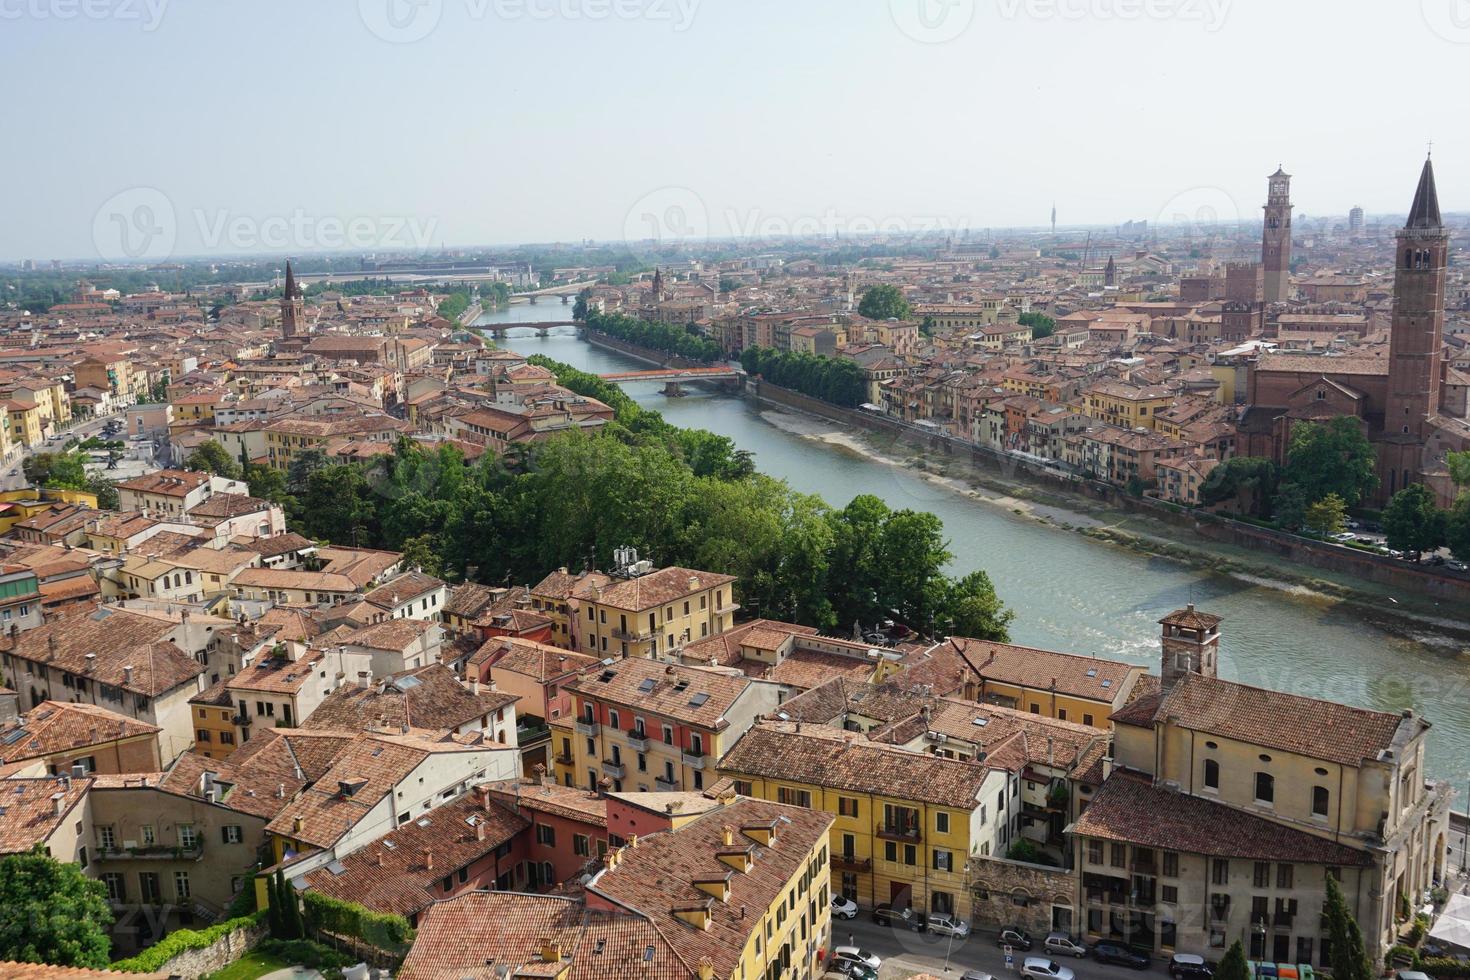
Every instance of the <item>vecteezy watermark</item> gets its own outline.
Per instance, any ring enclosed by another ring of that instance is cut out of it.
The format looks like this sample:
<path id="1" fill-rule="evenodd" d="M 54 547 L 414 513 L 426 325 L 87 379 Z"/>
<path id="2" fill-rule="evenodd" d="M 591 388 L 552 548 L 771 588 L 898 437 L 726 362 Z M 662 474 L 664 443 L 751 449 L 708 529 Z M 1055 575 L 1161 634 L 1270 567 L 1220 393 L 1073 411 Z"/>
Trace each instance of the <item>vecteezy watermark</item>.
<path id="1" fill-rule="evenodd" d="M 152 261 L 165 258 L 172 254 L 178 231 L 175 209 L 170 199 L 154 187 L 135 187 L 118 192 L 101 205 L 94 214 L 92 234 L 97 253 L 105 260 L 125 262 L 130 261 Z"/>
<path id="2" fill-rule="evenodd" d="M 1470 44 L 1470 0 L 1421 0 L 1421 16 L 1432 32 L 1442 39 L 1455 44 Z"/>
<path id="3" fill-rule="evenodd" d="M 687 187 L 667 186 L 650 192 L 639 198 L 625 214 L 623 238 L 626 243 L 637 255 L 703 243 L 709 239 L 709 212 L 701 196 Z"/>
<path id="4" fill-rule="evenodd" d="M 123 262 L 158 261 L 174 255 L 182 226 L 194 232 L 190 247 L 206 252 L 349 250 L 420 250 L 430 247 L 435 239 L 438 219 L 391 215 L 351 216 L 313 214 L 301 208 L 285 213 L 267 215 L 241 214 L 222 209 L 193 209 L 184 220 L 169 197 L 153 187 L 136 187 L 119 192 L 105 202 L 93 216 L 93 242 L 103 260 Z"/>
<path id="5" fill-rule="evenodd" d="M 976 9 L 976 0 L 889 0 L 890 16 L 899 30 L 912 39 L 926 44 L 939 44 L 953 40 L 965 32 L 974 20 Z"/>
<path id="6" fill-rule="evenodd" d="M 1206 32 L 1219 31 L 1227 19 L 1233 0 L 996 0 L 997 9 L 1004 20 L 1015 20 L 1022 17 L 1038 20 L 1102 21 L 1169 20 L 1202 23 Z"/>
<path id="7" fill-rule="evenodd" d="M 457 0 L 469 21 L 578 21 L 637 20 L 669 24 L 674 32 L 682 33 L 691 27 L 701 0 Z M 425 38 L 439 26 L 444 12 L 444 0 L 358 0 L 360 19 L 372 34 L 389 43 L 411 43 Z"/>
<path id="8" fill-rule="evenodd" d="M 147 33 L 156 30 L 162 22 L 169 0 L 0 0 L 0 21 L 39 20 L 72 21 L 76 20 L 137 22 Z"/>
<path id="9" fill-rule="evenodd" d="M 433 244 L 438 219 L 425 219 L 409 216 L 360 215 L 349 217 L 313 214 L 299 208 L 289 213 L 264 216 L 236 215 L 226 210 L 194 209 L 193 215 L 200 241 L 206 251 L 246 251 L 259 250 L 282 251 L 341 250 L 422 250 Z"/>
<path id="10" fill-rule="evenodd" d="M 1176 194 L 1167 201 L 1154 217 L 1153 224 L 1160 229 L 1198 239 L 1212 239 L 1234 234 L 1242 219 L 1240 207 L 1230 194 L 1219 187 L 1202 186 L 1189 189 Z"/>
<path id="11" fill-rule="evenodd" d="M 967 219 L 961 217 L 938 215 L 881 215 L 845 214 L 830 208 L 820 213 L 793 215 L 768 214 L 755 207 L 743 212 L 728 208 L 722 216 L 731 237 L 744 244 L 773 245 L 782 240 L 810 238 L 871 240 L 880 239 L 890 244 L 923 240 L 938 242 L 968 227 Z"/>

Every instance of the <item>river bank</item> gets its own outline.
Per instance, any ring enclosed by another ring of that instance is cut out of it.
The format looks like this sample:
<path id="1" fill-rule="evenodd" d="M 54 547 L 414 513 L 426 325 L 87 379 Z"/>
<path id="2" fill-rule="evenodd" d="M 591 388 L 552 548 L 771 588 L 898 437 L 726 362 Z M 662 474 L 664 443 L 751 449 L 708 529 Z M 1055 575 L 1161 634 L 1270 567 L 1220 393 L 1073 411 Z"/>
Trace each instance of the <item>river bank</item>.
<path id="1" fill-rule="evenodd" d="M 1122 512 L 1080 495 L 1063 495 L 1036 485 L 996 476 L 959 457 L 934 452 L 898 436 L 850 428 L 834 421 L 781 406 L 760 408 L 761 418 L 788 433 L 888 466 L 910 470 L 932 485 L 943 487 L 982 506 L 1000 509 L 1049 527 L 1086 536 L 1094 541 L 1295 595 L 1358 605 L 1364 614 L 1390 622 L 1398 619 L 1411 632 L 1427 626 L 1443 633 L 1443 643 L 1452 649 L 1470 640 L 1470 625 L 1458 609 L 1409 593 L 1399 595 L 1381 585 L 1323 569 L 1274 561 L 1250 550 L 1195 536 L 1181 544 L 1178 528 L 1140 514 Z"/>

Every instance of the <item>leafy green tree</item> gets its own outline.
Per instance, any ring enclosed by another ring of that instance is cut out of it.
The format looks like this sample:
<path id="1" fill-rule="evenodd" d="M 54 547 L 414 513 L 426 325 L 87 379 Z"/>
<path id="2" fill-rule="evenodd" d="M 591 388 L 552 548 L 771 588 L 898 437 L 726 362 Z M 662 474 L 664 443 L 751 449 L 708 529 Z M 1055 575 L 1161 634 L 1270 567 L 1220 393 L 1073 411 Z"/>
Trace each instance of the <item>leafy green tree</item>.
<path id="1" fill-rule="evenodd" d="M 1056 324 L 1054 319 L 1039 312 L 1025 312 L 1018 315 L 1018 322 L 1022 325 L 1031 327 L 1033 339 L 1042 339 L 1052 336 L 1055 331 Z"/>
<path id="2" fill-rule="evenodd" d="M 589 301 L 591 294 L 590 288 L 579 291 L 573 307 L 573 320 L 581 322 L 586 320 L 589 308 Z"/>
<path id="3" fill-rule="evenodd" d="M 300 498 L 304 531 L 307 536 L 349 546 L 370 546 L 378 524 L 374 491 L 359 466 L 342 464 L 315 471 L 308 477 L 305 491 Z"/>
<path id="4" fill-rule="evenodd" d="M 997 595 L 989 575 L 984 570 L 977 570 L 950 584 L 941 608 L 940 616 L 948 634 L 1000 642 L 1010 642 L 1009 625 L 1014 619 L 1014 611 L 1006 608 Z"/>
<path id="5" fill-rule="evenodd" d="M 1214 974 L 1215 980 L 1253 980 L 1244 948 L 1240 940 L 1236 940 L 1230 946 Z"/>
<path id="6" fill-rule="evenodd" d="M 1463 562 L 1470 562 L 1470 494 L 1461 494 L 1447 514 L 1445 538 L 1455 558 Z"/>
<path id="7" fill-rule="evenodd" d="M 88 478 L 86 485 L 84 489 L 97 497 L 99 508 L 105 510 L 117 510 L 120 505 L 120 497 L 115 485 L 110 481 L 100 476 L 93 476 Z"/>
<path id="8" fill-rule="evenodd" d="M 245 465 L 243 475 L 251 496 L 285 505 L 289 497 L 286 474 L 280 470 L 269 466 L 252 463 Z"/>
<path id="9" fill-rule="evenodd" d="M 45 486 L 58 454 L 50 452 L 38 452 L 26 457 L 22 463 L 22 471 L 29 485 L 35 487 Z"/>
<path id="10" fill-rule="evenodd" d="M 1470 486 L 1470 451 L 1464 452 L 1450 452 L 1446 454 L 1446 461 L 1452 481 L 1459 487 L 1465 487 Z"/>
<path id="11" fill-rule="evenodd" d="M 1436 550 L 1446 543 L 1447 515 L 1437 508 L 1434 494 L 1422 484 L 1412 484 L 1395 494 L 1383 511 L 1382 523 L 1389 547 L 1418 556 L 1424 552 Z"/>
<path id="12" fill-rule="evenodd" d="M 1345 525 L 1347 508 L 1343 499 L 1333 492 L 1307 506 L 1304 517 L 1304 526 L 1321 535 L 1329 535 L 1339 533 Z"/>
<path id="13" fill-rule="evenodd" d="M 1348 416 L 1338 416 L 1323 422 L 1302 422 L 1293 427 L 1282 479 L 1301 485 L 1310 503 L 1334 493 L 1350 508 L 1356 506 L 1377 488 L 1378 480 L 1375 470 L 1375 453 L 1358 420 Z"/>
<path id="14" fill-rule="evenodd" d="M 1276 495 L 1273 510 L 1276 521 L 1280 526 L 1292 530 L 1300 529 L 1306 522 L 1309 503 L 1306 492 L 1298 483 L 1290 482 L 1281 484 Z"/>
<path id="15" fill-rule="evenodd" d="M 327 468 L 332 462 L 325 452 L 318 448 L 307 448 L 293 455 L 287 468 L 286 481 L 288 488 L 293 492 L 299 492 L 305 488 L 311 475 L 317 471 Z"/>
<path id="16" fill-rule="evenodd" d="M 37 845 L 31 852 L 0 858 L 0 960 L 102 969 L 109 963 L 110 943 L 107 932 L 113 920 L 104 884 L 86 877 L 77 864 L 56 862 Z"/>
<path id="17" fill-rule="evenodd" d="M 858 312 L 864 317 L 875 320 L 884 320 L 893 319 L 904 320 L 909 317 L 911 310 L 908 300 L 897 286 L 886 284 L 871 286 L 865 289 L 859 302 Z"/>
<path id="18" fill-rule="evenodd" d="M 1348 908 L 1340 887 L 1335 879 L 1329 875 L 1327 879 L 1326 895 L 1323 914 L 1326 919 L 1331 942 L 1332 980 L 1374 980 L 1376 974 L 1366 954 L 1361 930 Z"/>
<path id="19" fill-rule="evenodd" d="M 1261 518 L 1269 517 L 1273 511 L 1279 478 L 1278 468 L 1270 459 L 1258 457 L 1232 457 L 1214 468 L 1201 489 L 1201 500 L 1207 507 L 1231 501 L 1239 513 Z"/>
<path id="20" fill-rule="evenodd" d="M 242 474 L 240 462 L 219 442 L 211 439 L 202 443 L 187 456 L 184 462 L 185 469 L 206 472 L 229 479 L 239 479 Z"/>
<path id="21" fill-rule="evenodd" d="M 152 404 L 166 404 L 169 400 L 169 388 L 170 384 L 168 376 L 161 376 L 151 381 L 148 400 Z"/>

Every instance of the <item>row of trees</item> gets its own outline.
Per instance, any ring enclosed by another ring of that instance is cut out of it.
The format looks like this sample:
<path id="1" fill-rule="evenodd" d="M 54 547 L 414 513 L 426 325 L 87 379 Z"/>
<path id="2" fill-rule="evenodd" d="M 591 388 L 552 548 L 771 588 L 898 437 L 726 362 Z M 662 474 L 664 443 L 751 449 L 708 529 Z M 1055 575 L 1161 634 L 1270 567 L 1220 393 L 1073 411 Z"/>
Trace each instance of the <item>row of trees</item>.
<path id="1" fill-rule="evenodd" d="M 586 309 L 584 303 L 580 303 L 586 325 L 590 329 L 644 348 L 702 363 L 709 363 L 721 358 L 720 345 L 698 333 L 692 325 L 681 327 L 646 321 L 622 314 L 606 313 Z"/>
<path id="2" fill-rule="evenodd" d="M 253 494 L 283 503 L 292 529 L 318 540 L 403 551 L 411 562 L 450 580 L 514 583 L 537 582 L 550 568 L 606 566 L 618 546 L 630 545 L 658 563 L 708 569 L 737 577 L 742 604 L 753 614 L 836 630 L 891 618 L 930 634 L 1005 639 L 1012 617 L 983 571 L 955 578 L 944 572 L 951 559 L 940 520 L 931 514 L 891 508 L 877 497 L 862 495 L 840 510 L 755 471 L 751 457 L 721 435 L 677 428 L 594 376 L 539 357 L 567 387 L 608 402 L 616 418 L 595 435 L 569 433 L 499 458 L 490 453 L 471 464 L 452 446 L 429 451 L 405 438 L 392 454 L 369 465 L 334 463 L 318 451 L 299 454 L 288 473 L 252 466 L 242 469 Z M 196 462 L 212 461 L 228 473 L 238 462 L 202 448 Z"/>
<path id="3" fill-rule="evenodd" d="M 746 348 L 739 357 L 743 367 L 750 375 L 758 375 L 774 384 L 845 407 L 855 407 L 869 400 L 866 375 L 862 367 L 852 360 L 798 352 L 783 352 L 770 348 Z"/>

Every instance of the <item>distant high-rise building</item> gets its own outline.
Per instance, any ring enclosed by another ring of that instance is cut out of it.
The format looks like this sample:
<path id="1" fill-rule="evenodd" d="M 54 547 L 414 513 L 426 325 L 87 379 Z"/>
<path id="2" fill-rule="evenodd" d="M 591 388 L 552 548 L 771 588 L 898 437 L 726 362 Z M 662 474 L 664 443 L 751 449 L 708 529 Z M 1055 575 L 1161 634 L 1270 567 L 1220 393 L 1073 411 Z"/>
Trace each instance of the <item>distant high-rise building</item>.
<path id="1" fill-rule="evenodd" d="M 1292 205 L 1290 201 L 1290 176 L 1280 167 L 1268 179 L 1268 201 L 1264 207 L 1265 215 L 1263 231 L 1262 264 L 1264 271 L 1264 298 L 1267 303 L 1282 302 L 1287 298 L 1289 279 Z"/>
<path id="2" fill-rule="evenodd" d="M 1349 213 L 1349 231 L 1353 234 L 1359 234 L 1363 231 L 1364 225 L 1364 209 L 1360 206 L 1354 206 Z"/>
<path id="3" fill-rule="evenodd" d="M 1056 233 L 1056 227 L 1057 215 L 1056 206 L 1054 202 L 1051 211 L 1051 231 L 1054 237 Z"/>
<path id="4" fill-rule="evenodd" d="M 304 302 L 297 287 L 289 259 L 286 266 L 284 292 L 281 309 L 281 320 L 282 334 L 284 338 L 295 338 L 304 323 Z"/>

